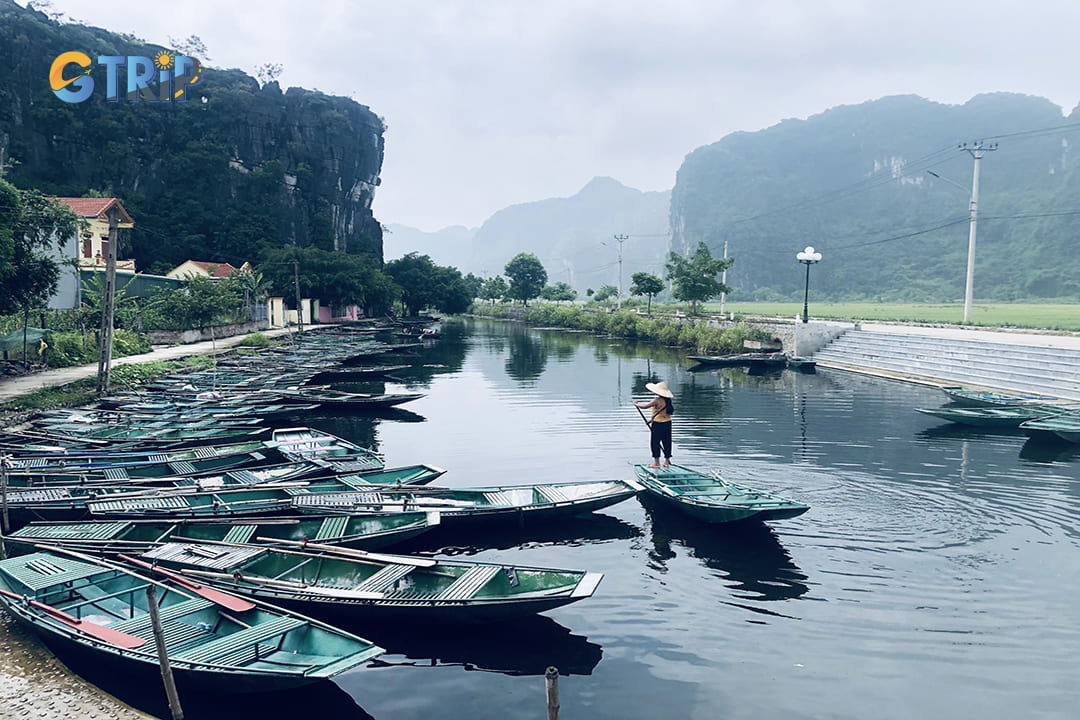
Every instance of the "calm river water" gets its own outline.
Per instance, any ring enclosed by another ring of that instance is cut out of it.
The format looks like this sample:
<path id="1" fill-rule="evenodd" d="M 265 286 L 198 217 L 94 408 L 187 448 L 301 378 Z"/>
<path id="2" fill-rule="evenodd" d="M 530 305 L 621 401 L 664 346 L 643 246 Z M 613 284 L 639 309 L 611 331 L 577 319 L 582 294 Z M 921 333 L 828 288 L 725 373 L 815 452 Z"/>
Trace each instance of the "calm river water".
<path id="1" fill-rule="evenodd" d="M 449 469 L 441 484 L 465 486 L 633 477 L 632 463 L 648 461 L 648 432 L 629 401 L 646 398 L 645 381 L 665 379 L 675 392 L 675 462 L 723 472 L 727 479 L 807 502 L 811 511 L 793 520 L 739 528 L 710 527 L 643 507 L 637 499 L 538 531 L 430 538 L 412 548 L 522 564 L 602 571 L 605 576 L 594 597 L 519 623 L 478 627 L 351 627 L 390 650 L 383 664 L 339 676 L 336 688 L 275 697 L 186 702 L 187 717 L 523 719 L 545 718 L 544 668 L 559 667 L 562 718 L 852 718 L 1074 718 L 1080 707 L 1080 553 L 1080 453 L 1032 445 L 1023 435 L 962 432 L 912 410 L 944 403 L 940 391 L 824 370 L 810 376 L 786 371 L 753 377 L 738 369 L 691 374 L 678 351 L 588 335 L 469 320 L 443 327 L 443 340 L 417 357 L 407 383 L 386 383 L 387 391 L 421 391 L 427 396 L 389 418 L 304 416 L 294 419 L 379 448 L 391 465 L 425 462 Z M 121 680 L 105 683 L 110 691 L 153 712 L 166 713 L 156 700 L 134 696 Z"/>

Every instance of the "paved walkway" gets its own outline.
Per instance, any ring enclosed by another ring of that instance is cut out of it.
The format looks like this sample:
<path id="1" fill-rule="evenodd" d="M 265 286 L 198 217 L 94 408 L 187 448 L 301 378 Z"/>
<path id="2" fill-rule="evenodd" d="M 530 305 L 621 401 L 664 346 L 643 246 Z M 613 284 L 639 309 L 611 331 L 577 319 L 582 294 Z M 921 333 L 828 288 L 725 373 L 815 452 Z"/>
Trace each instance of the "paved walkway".
<path id="1" fill-rule="evenodd" d="M 42 388 L 59 386 L 89 377 L 95 377 L 98 370 L 97 363 L 93 364 L 50 370 L 19 377 L 0 380 L 0 404 Z M 241 342 L 248 335 L 244 334 L 218 340 L 180 345 L 166 346 L 155 348 L 151 352 L 114 359 L 111 363 L 113 367 L 124 365 L 176 359 L 197 355 L 209 355 L 228 351 Z M 260 331 L 266 336 L 275 337 L 290 334 L 290 329 Z"/>

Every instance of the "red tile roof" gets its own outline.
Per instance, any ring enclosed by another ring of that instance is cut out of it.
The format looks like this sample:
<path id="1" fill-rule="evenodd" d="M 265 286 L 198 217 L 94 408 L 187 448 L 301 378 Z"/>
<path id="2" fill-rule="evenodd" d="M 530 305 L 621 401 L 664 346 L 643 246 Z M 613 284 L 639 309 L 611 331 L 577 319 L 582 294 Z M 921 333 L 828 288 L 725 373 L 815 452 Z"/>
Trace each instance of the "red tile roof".
<path id="1" fill-rule="evenodd" d="M 106 211 L 114 204 L 120 209 L 119 222 L 133 225 L 133 221 L 116 198 L 75 198 L 57 197 L 56 200 L 66 205 L 82 218 L 106 218 Z"/>
<path id="2" fill-rule="evenodd" d="M 220 263 L 205 262 L 190 260 L 188 262 L 200 268 L 213 278 L 222 278 L 227 277 L 237 269 L 227 262 Z"/>

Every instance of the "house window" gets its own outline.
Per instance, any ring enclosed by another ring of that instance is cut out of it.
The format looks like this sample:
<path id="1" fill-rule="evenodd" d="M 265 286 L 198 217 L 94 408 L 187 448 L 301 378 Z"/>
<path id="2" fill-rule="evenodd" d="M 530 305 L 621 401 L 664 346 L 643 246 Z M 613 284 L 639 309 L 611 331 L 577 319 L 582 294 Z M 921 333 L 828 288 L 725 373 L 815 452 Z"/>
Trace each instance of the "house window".
<path id="1" fill-rule="evenodd" d="M 106 260 L 108 256 L 109 248 L 109 242 L 106 236 L 103 236 L 101 240 L 101 253 L 100 257 L 104 260 Z"/>
<path id="2" fill-rule="evenodd" d="M 92 238 L 87 236 L 82 239 L 82 258 L 92 258 Z"/>

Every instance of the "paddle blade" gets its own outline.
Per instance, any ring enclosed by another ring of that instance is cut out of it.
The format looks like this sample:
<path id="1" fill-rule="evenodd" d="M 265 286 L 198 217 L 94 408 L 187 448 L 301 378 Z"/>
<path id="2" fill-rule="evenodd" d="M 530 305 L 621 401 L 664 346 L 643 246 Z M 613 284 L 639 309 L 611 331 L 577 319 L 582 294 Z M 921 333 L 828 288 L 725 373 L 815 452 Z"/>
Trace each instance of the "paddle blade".
<path id="1" fill-rule="evenodd" d="M 206 599 L 230 610 L 241 612 L 255 608 L 256 604 L 250 601 L 197 583 L 176 573 L 125 555 L 118 555 L 118 557 L 126 562 L 149 570 L 169 579 L 178 585 Z"/>
<path id="2" fill-rule="evenodd" d="M 147 641 L 141 638 L 121 632 L 89 621 L 76 618 L 58 609 L 35 600 L 29 600 L 29 605 L 39 610 L 45 615 L 73 628 L 87 635 L 108 643 L 122 648 L 131 649 L 144 645 Z M 21 596 L 0 588 L 0 595 L 21 601 Z"/>

